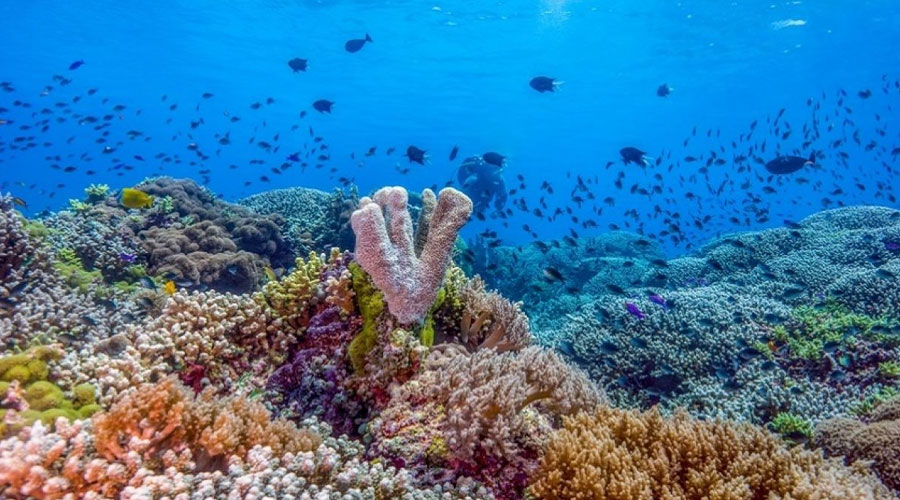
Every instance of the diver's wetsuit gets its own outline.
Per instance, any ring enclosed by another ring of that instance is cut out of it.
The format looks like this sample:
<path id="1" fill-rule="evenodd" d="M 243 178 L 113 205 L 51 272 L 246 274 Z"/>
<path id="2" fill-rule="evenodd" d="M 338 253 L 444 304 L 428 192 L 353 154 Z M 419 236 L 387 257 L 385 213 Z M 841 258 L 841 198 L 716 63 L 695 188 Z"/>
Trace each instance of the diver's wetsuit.
<path id="1" fill-rule="evenodd" d="M 492 201 L 495 210 L 502 211 L 507 199 L 507 192 L 504 180 L 502 176 L 502 168 L 487 163 L 480 157 L 470 157 L 465 159 L 459 168 L 457 176 L 463 191 L 472 199 L 475 211 L 483 213 L 489 209 Z"/>

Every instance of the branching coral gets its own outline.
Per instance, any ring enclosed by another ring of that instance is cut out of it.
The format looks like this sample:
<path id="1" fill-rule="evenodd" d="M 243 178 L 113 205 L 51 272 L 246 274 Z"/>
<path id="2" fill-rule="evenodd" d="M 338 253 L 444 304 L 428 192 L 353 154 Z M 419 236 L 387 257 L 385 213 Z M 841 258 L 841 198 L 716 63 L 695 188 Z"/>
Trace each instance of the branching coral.
<path id="1" fill-rule="evenodd" d="M 256 295 L 257 300 L 269 306 L 278 317 L 282 318 L 285 323 L 298 330 L 302 329 L 309 320 L 310 315 L 314 312 L 310 307 L 320 301 L 321 274 L 326 265 L 322 258 L 315 252 L 311 252 L 306 260 L 298 257 L 295 262 L 295 269 L 283 279 L 268 282 L 260 293 Z M 340 253 L 331 259 L 340 258 Z M 340 264 L 339 260 L 336 265 Z"/>
<path id="2" fill-rule="evenodd" d="M 370 425 L 374 452 L 423 469 L 424 474 L 468 475 L 485 481 L 499 497 L 516 499 L 524 485 L 523 480 L 536 468 L 538 455 L 550 430 L 562 415 L 583 410 L 590 410 L 606 402 L 603 392 L 594 386 L 576 369 L 564 363 L 555 353 L 535 347 L 500 354 L 490 348 L 469 354 L 457 344 L 445 344 L 446 350 L 429 353 L 424 372 L 400 386 L 394 386 L 389 404 Z"/>
<path id="3" fill-rule="evenodd" d="M 193 365 L 205 366 L 205 376 L 220 389 L 229 389 L 243 376 L 250 374 L 267 377 L 275 364 L 282 362 L 296 341 L 296 332 L 285 325 L 277 318 L 273 318 L 265 307 L 248 295 L 238 296 L 210 291 L 189 293 L 180 291 L 170 297 L 160 315 L 145 325 L 128 329 L 128 340 L 139 352 L 142 360 L 147 365 L 164 360 L 175 370 L 188 369 Z"/>
<path id="4" fill-rule="evenodd" d="M 534 478 L 530 490 L 537 498 L 549 500 L 579 499 L 630 500 L 653 498 L 695 500 L 748 500 L 758 498 L 788 498 L 798 500 L 889 499 L 893 497 L 881 483 L 863 468 L 849 469 L 834 461 L 824 460 L 819 454 L 796 447 L 787 450 L 774 436 L 759 428 L 720 421 L 699 421 L 679 412 L 671 419 L 664 418 L 655 410 L 644 413 L 602 407 L 595 412 L 566 418 L 564 428 L 555 434 L 546 449 L 539 472 Z"/>
<path id="5" fill-rule="evenodd" d="M 352 214 L 351 223 L 357 238 L 355 257 L 384 295 L 390 311 L 401 324 L 411 324 L 422 320 L 436 298 L 450 260 L 451 251 L 459 230 L 467 221 L 472 211 L 472 201 L 461 192 L 447 187 L 439 195 L 431 218 L 420 221 L 420 236 L 414 237 L 411 218 L 407 206 L 408 196 L 404 187 L 382 188 L 371 198 L 365 197 L 360 200 L 360 208 Z M 425 240 L 420 253 L 416 253 L 414 243 L 418 240 Z M 427 236 L 421 236 L 422 231 L 427 231 Z"/>
<path id="6" fill-rule="evenodd" d="M 321 442 L 321 438 L 314 433 L 296 427 L 293 423 L 283 420 L 270 420 L 269 413 L 262 404 L 249 402 L 244 396 L 235 396 L 217 401 L 213 391 L 205 391 L 198 396 L 171 377 L 156 384 L 145 384 L 116 403 L 109 411 L 96 415 L 93 420 L 97 452 L 108 460 L 132 464 L 134 453 L 144 461 L 158 459 L 166 466 L 187 467 L 187 461 L 195 461 L 194 467 L 201 470 L 223 466 L 230 455 L 245 457 L 249 449 L 257 445 L 268 446 L 277 454 L 313 451 Z"/>
<path id="7" fill-rule="evenodd" d="M 885 483 L 900 493 L 900 438 L 900 397 L 895 397 L 873 409 L 867 422 L 846 418 L 837 418 L 826 421 L 818 425 L 815 430 L 815 443 L 823 448 L 827 455 L 844 456 L 848 462 L 859 460 L 872 461 L 872 468 Z"/>
<path id="8" fill-rule="evenodd" d="M 566 415 L 605 403 L 605 395 L 575 369 L 568 365 L 554 352 L 532 346 L 515 353 L 500 354 L 490 349 L 481 350 L 473 354 L 450 355 L 449 359 L 431 361 L 434 379 L 425 384 L 426 397 L 443 405 L 448 413 L 444 430 L 448 446 L 456 457 L 464 460 L 473 458 L 478 448 L 509 458 L 518 452 L 515 438 L 523 436 L 528 424 L 521 411 L 539 401 L 541 408 L 551 415 Z"/>

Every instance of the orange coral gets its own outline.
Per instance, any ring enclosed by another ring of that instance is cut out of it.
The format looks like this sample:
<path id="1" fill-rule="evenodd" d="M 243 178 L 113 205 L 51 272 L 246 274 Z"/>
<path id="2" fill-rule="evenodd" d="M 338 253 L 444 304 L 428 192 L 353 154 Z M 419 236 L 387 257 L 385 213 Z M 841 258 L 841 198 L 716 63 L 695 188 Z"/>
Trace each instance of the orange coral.
<path id="1" fill-rule="evenodd" d="M 699 421 L 680 411 L 671 419 L 664 418 L 655 409 L 644 413 L 603 407 L 592 414 L 583 413 L 565 419 L 564 428 L 555 434 L 545 451 L 539 473 L 534 477 L 530 490 L 537 498 L 549 500 L 639 500 L 652 498 L 670 500 L 719 500 L 786 499 L 798 500 L 889 499 L 892 495 L 870 472 L 860 467 L 849 469 L 837 462 L 823 459 L 821 454 L 797 448 L 788 449 L 772 435 L 760 428 L 721 421 Z"/>
<path id="2" fill-rule="evenodd" d="M 293 423 L 282 420 L 271 421 L 268 411 L 259 403 L 250 402 L 239 396 L 216 400 L 213 389 L 207 389 L 197 397 L 174 378 L 168 378 L 156 384 L 144 384 L 118 402 L 107 412 L 96 415 L 93 420 L 97 452 L 109 460 L 122 461 L 133 467 L 137 462 L 132 454 L 137 454 L 144 460 L 161 460 L 165 466 L 186 467 L 189 460 L 204 460 L 201 469 L 224 464 L 229 455 L 245 457 L 248 450 L 256 445 L 269 446 L 276 454 L 312 451 L 320 444 L 321 438 L 314 433 L 297 428 Z"/>

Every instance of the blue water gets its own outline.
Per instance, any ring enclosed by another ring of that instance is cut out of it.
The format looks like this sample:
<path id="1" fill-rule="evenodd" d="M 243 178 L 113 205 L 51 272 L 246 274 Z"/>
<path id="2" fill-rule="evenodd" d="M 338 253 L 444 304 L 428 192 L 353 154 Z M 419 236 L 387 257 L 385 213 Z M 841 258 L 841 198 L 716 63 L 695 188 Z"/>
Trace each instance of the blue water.
<path id="1" fill-rule="evenodd" d="M 897 165 L 899 89 L 893 85 L 900 75 L 900 5 L 893 1 L 842 2 L 554 1 L 532 2 L 293 2 L 281 1 L 71 2 L 48 0 L 0 3 L 0 81 L 10 82 L 14 92 L 0 92 L 1 119 L 12 122 L 0 126 L 0 185 L 29 202 L 31 212 L 62 208 L 90 182 L 105 182 L 118 189 L 159 174 L 195 178 L 230 200 L 268 189 L 298 185 L 331 190 L 341 177 L 358 184 L 363 193 L 389 183 L 419 189 L 452 180 L 461 158 L 494 150 L 508 157 L 504 175 L 511 189 L 523 175 L 529 210 L 544 196 L 549 209 L 570 207 L 580 220 L 539 218 L 516 209 L 506 228 L 498 219 L 468 225 L 468 236 L 492 228 L 505 243 L 522 243 L 532 240 L 520 227 L 528 223 L 544 240 L 577 231 L 583 235 L 606 231 L 610 224 L 658 233 L 663 219 L 649 217 L 655 206 L 680 214 L 687 241 L 666 247 L 675 254 L 718 233 L 777 225 L 825 208 L 823 196 L 833 203 L 897 205 L 888 196 L 900 183 L 888 169 Z M 780 185 L 766 179 L 761 165 L 748 161 L 751 171 L 738 173 L 732 159 L 748 146 L 730 147 L 755 119 L 761 123 L 751 142 L 767 141 L 767 154 L 819 151 L 821 168 L 802 171 Z M 329 145 L 324 167 L 271 172 L 290 154 L 312 146 L 309 127 Z M 707 158 L 710 150 L 722 147 L 727 164 L 710 167 L 708 184 L 714 188 L 730 180 L 720 195 L 711 194 L 697 163 L 678 162 L 686 155 Z M 617 151 L 623 146 L 636 146 L 663 163 L 654 168 L 622 167 Z M 767 219 L 734 226 L 727 216 L 747 212 L 742 202 L 749 191 L 759 198 L 754 206 L 769 210 Z M 589 185 L 597 200 L 578 208 L 569 197 L 577 175 L 596 181 Z M 818 102 L 821 137 L 804 148 L 801 127 L 813 123 L 809 97 Z M 794 131 L 788 139 L 775 138 L 764 124 L 781 109 Z M 96 143 L 101 132 L 71 116 L 100 116 L 112 114 L 106 143 Z M 538 74 L 564 81 L 559 92 L 538 94 L 527 83 Z M 410 143 L 428 151 L 431 161 L 423 167 L 400 157 Z M 344 51 L 344 41 L 369 33 L 374 41 L 353 55 Z M 662 186 L 663 194 L 651 197 L 628 193 L 633 184 Z M 332 115 L 315 113 L 310 104 L 317 99 L 336 101 Z M 293 57 L 309 59 L 309 71 L 294 74 L 286 64 Z M 667 99 L 655 95 L 662 82 L 675 89 Z M 621 191 L 612 184 L 622 168 L 627 172 Z M 281 146 L 276 153 L 259 148 L 258 140 Z M 451 164 L 446 155 L 458 144 L 461 157 Z M 554 187 L 553 196 L 537 189 L 544 179 Z M 215 135 L 229 133 L 231 145 L 220 146 Z M 51 80 L 54 74 L 73 80 L 64 87 Z M 30 142 L 38 146 L 23 152 L 10 146 Z M 193 142 L 209 159 L 203 161 L 188 147 Z M 64 115 L 56 102 L 68 102 L 73 115 Z M 157 154 L 180 159 L 180 164 L 155 160 Z M 599 202 L 608 195 L 617 199 L 614 208 Z M 583 228 L 581 221 L 595 219 L 598 228 Z M 75 71 L 66 69 L 76 59 L 86 63 Z M 125 134 L 132 129 L 144 134 L 133 141 Z M 375 157 L 363 157 L 370 146 L 378 146 Z M 71 174 L 50 166 L 76 166 Z M 857 95 L 864 88 L 873 92 L 867 100 Z M 841 107 L 836 103 L 842 88 L 847 94 Z M 692 219 L 711 216 L 700 228 Z M 698 136 L 683 146 L 695 126 Z M 826 115 L 837 123 L 827 132 Z M 46 132 L 35 121 L 49 119 Z"/>

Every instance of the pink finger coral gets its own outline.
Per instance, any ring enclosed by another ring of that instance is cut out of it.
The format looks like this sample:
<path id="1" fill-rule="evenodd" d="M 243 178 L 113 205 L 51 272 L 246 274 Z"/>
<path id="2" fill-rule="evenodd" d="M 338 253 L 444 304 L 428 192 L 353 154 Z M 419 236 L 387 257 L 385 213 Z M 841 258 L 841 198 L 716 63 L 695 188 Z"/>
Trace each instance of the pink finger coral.
<path id="1" fill-rule="evenodd" d="M 373 198 L 364 197 L 360 201 L 360 208 L 351 215 L 351 223 L 357 238 L 355 258 L 371 277 L 376 286 L 383 292 L 390 311 L 402 325 L 421 321 L 434 302 L 444 277 L 459 230 L 467 221 L 473 209 L 472 201 L 464 194 L 450 187 L 441 191 L 433 210 L 429 207 L 434 196 L 429 189 L 422 193 L 427 205 L 419 224 L 419 234 L 414 237 L 411 218 L 407 207 L 408 195 L 403 187 L 385 187 L 376 192 Z M 415 251 L 421 245 L 420 253 Z"/>

